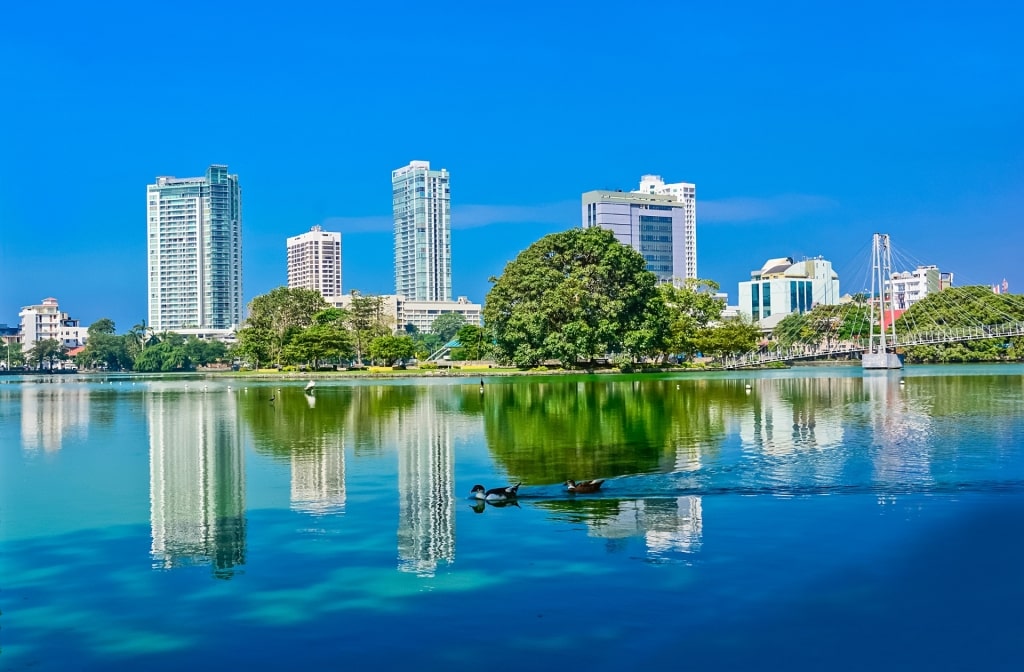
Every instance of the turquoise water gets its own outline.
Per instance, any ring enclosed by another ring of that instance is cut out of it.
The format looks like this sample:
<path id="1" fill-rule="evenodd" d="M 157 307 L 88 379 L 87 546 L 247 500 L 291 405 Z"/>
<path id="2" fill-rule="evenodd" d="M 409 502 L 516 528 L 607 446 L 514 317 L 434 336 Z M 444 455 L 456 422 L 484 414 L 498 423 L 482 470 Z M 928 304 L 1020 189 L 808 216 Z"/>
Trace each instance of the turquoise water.
<path id="1" fill-rule="evenodd" d="M 100 377 L 0 378 L 0 669 L 89 670 L 302 666 L 449 669 L 496 665 L 539 670 L 578 665 L 605 671 L 669 665 L 671 669 L 1019 669 L 1024 649 L 1024 370 L 1020 366 L 914 367 L 890 375 L 843 368 L 714 375 L 487 378 L 483 394 L 478 379 L 398 380 L 386 383 L 319 380 L 313 397 L 302 393 L 303 382 L 257 383 L 235 379 Z M 475 507 L 467 495 L 476 482 L 489 488 L 522 481 L 519 505 Z M 600 495 L 568 495 L 562 481 L 607 476 Z"/>

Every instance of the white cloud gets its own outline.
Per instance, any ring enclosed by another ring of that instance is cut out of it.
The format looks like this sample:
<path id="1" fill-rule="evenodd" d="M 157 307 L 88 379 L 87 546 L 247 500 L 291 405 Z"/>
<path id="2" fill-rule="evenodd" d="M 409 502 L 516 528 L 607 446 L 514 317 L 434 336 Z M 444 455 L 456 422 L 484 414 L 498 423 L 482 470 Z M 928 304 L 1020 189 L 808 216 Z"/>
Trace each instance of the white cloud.
<path id="1" fill-rule="evenodd" d="M 712 200 L 697 200 L 697 215 L 698 223 L 731 223 L 785 220 L 832 209 L 838 206 L 838 202 L 823 196 L 796 194 L 785 194 L 771 197 L 735 197 Z"/>
<path id="2" fill-rule="evenodd" d="M 577 201 L 564 201 L 555 203 L 528 206 L 510 205 L 455 205 L 452 209 L 452 228 L 456 230 L 483 227 L 494 224 L 509 223 L 530 223 L 563 224 L 569 227 L 579 224 L 581 204 Z M 385 215 L 359 217 L 328 217 L 320 223 L 325 230 L 347 233 L 376 232 L 390 232 L 393 228 L 393 217 Z"/>
<path id="3" fill-rule="evenodd" d="M 529 206 L 501 205 L 471 205 L 453 206 L 452 221 L 452 229 L 476 228 L 501 223 L 531 223 L 564 224 L 568 227 L 579 225 L 581 214 L 581 201 L 563 201 L 555 203 Z"/>
<path id="4" fill-rule="evenodd" d="M 698 223 L 736 223 L 762 221 L 781 221 L 832 209 L 838 206 L 837 202 L 827 197 L 798 194 L 786 194 L 772 197 L 734 197 L 712 200 L 697 200 Z M 496 224 L 531 223 L 563 225 L 567 228 L 580 225 L 581 205 L 577 199 L 552 203 L 535 205 L 483 205 L 479 204 L 455 205 L 452 209 L 452 228 L 456 230 L 484 227 Z M 372 215 L 360 217 L 330 217 L 321 222 L 324 229 L 343 233 L 390 232 L 393 228 L 393 218 L 388 215 Z"/>
<path id="5" fill-rule="evenodd" d="M 329 217 L 320 222 L 325 231 L 338 231 L 342 233 L 385 232 L 393 230 L 393 220 L 391 216 L 379 215 L 359 217 Z"/>

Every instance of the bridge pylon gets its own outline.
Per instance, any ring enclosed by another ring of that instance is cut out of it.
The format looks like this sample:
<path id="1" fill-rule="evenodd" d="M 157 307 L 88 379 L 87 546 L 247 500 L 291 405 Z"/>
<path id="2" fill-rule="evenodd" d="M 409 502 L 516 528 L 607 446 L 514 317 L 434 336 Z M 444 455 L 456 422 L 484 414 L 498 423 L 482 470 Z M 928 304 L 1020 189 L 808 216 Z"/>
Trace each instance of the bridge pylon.
<path id="1" fill-rule="evenodd" d="M 895 324 L 896 317 L 892 291 L 886 292 L 886 281 L 892 278 L 891 246 L 888 234 L 875 233 L 873 237 L 870 330 L 868 347 L 862 356 L 862 368 L 867 369 L 901 369 L 904 363 L 896 352 L 897 338 Z M 888 326 L 884 317 L 888 311 Z M 878 319 L 876 325 L 876 306 Z"/>

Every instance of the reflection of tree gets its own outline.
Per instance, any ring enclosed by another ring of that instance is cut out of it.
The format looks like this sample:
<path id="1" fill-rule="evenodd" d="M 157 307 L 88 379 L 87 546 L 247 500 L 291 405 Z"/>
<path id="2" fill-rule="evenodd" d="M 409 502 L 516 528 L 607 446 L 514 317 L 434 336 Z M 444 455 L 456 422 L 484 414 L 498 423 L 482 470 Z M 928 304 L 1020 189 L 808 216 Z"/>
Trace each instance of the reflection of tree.
<path id="1" fill-rule="evenodd" d="M 485 432 L 493 454 L 515 478 L 531 484 L 558 482 L 567 478 L 581 479 L 674 470 L 680 462 L 688 465 L 699 464 L 700 452 L 725 434 L 722 407 L 746 403 L 742 388 L 736 381 L 568 378 L 564 380 L 488 386 L 484 398 Z"/>
<path id="2" fill-rule="evenodd" d="M 379 451 L 393 436 L 394 414 L 413 405 L 420 389 L 410 385 L 384 385 L 369 386 L 358 385 L 318 388 L 316 404 L 311 406 L 300 387 L 270 388 L 252 388 L 238 393 L 240 412 L 250 430 L 256 450 L 290 461 L 294 453 L 320 453 L 329 437 L 339 438 L 346 432 L 354 438 L 355 453 Z"/>

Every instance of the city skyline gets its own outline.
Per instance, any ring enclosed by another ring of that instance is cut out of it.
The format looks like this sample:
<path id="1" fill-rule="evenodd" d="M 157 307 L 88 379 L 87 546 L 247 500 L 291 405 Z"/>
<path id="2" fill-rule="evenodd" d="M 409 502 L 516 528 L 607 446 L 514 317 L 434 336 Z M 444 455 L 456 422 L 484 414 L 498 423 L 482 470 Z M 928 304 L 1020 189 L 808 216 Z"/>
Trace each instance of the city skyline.
<path id="1" fill-rule="evenodd" d="M 245 185 L 243 302 L 287 282 L 281 239 L 318 224 L 345 237 L 346 287 L 377 294 L 393 293 L 393 218 L 389 210 L 387 174 L 414 157 L 428 158 L 458 178 L 451 216 L 452 293 L 483 302 L 491 277 L 524 248 L 545 234 L 579 226 L 580 194 L 592 190 L 633 189 L 637 175 L 653 173 L 700 184 L 698 276 L 719 282 L 734 303 L 737 285 L 767 258 L 830 258 L 848 290 L 857 291 L 872 233 L 883 231 L 915 261 L 955 272 L 958 285 L 1008 283 L 1012 293 L 1024 288 L 1024 273 L 1016 259 L 1024 245 L 1023 75 L 1016 66 L 1024 57 L 1014 31 L 1024 10 L 1004 2 L 953 12 L 941 5 L 899 6 L 869 2 L 853 10 L 812 6 L 662 7 L 655 33 L 631 32 L 615 50 L 595 50 L 590 40 L 629 5 L 593 2 L 586 13 L 526 1 L 514 11 L 480 7 L 431 13 L 325 6 L 274 15 L 203 6 L 211 21 L 175 28 L 160 23 L 156 7 L 132 11 L 69 5 L 54 13 L 24 3 L 11 9 L 0 40 L 4 88 L 15 101 L 3 114 L 5 161 L 0 162 L 0 265 L 15 280 L 0 284 L 0 323 L 16 324 L 18 309 L 52 296 L 84 325 L 109 316 L 122 332 L 146 316 L 146 244 L 138 191 L 156 175 L 191 175 L 210 163 L 228 164 Z M 627 52 L 679 74 L 686 86 L 657 88 L 657 102 L 641 108 L 631 96 L 593 98 L 619 83 L 656 83 Z M 433 54 L 446 74 L 408 82 L 396 99 L 392 82 L 411 51 Z M 186 79 L 151 78 L 151 68 L 167 59 L 161 44 L 175 36 L 175 68 L 193 73 Z M 229 55 L 236 73 L 227 80 L 207 65 L 210 51 Z M 214 101 L 219 114 L 198 119 L 199 100 Z M 430 123 L 409 121 L 415 110 L 428 110 Z M 678 45 L 671 27 L 684 25 L 687 39 Z"/>

